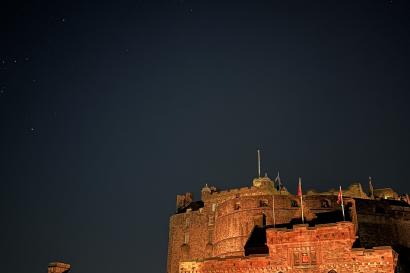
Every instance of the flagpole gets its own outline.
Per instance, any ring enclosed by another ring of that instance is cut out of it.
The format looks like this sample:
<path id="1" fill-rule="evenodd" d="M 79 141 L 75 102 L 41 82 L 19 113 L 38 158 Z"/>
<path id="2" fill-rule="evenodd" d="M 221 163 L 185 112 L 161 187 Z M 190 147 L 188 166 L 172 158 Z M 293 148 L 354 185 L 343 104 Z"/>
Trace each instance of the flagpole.
<path id="1" fill-rule="evenodd" d="M 304 225 L 304 219 L 303 204 L 303 195 L 301 183 L 301 178 L 299 177 L 298 193 L 300 195 L 301 209 L 302 222 Z"/>
<path id="2" fill-rule="evenodd" d="M 260 168 L 261 170 L 260 165 L 260 151 L 258 148 L 257 152 L 257 156 L 258 166 L 258 178 L 260 178 Z"/>
<path id="3" fill-rule="evenodd" d="M 273 219 L 273 223 L 274 229 L 276 224 L 275 213 L 275 202 L 274 191 L 272 195 L 273 204 L 272 209 Z"/>
<path id="4" fill-rule="evenodd" d="M 301 208 L 302 222 L 304 225 L 304 219 L 303 204 L 303 199 L 302 195 L 300 196 L 301 202 Z"/>
<path id="5" fill-rule="evenodd" d="M 344 209 L 343 196 L 341 186 L 340 187 L 340 191 L 341 201 L 342 213 L 343 217 L 343 221 L 345 221 L 345 214 Z"/>

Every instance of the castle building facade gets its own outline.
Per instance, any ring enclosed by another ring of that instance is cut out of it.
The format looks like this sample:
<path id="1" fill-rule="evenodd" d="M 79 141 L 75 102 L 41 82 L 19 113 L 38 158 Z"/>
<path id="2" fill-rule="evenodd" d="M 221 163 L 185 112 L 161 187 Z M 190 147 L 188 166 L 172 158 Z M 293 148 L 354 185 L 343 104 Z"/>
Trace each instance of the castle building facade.
<path id="1" fill-rule="evenodd" d="M 410 207 L 408 197 L 399 196 L 391 189 L 371 189 L 369 193 L 363 191 L 361 184 L 357 183 L 343 191 L 344 218 L 338 198 L 338 189 L 320 193 L 309 191 L 301 197 L 288 192 L 281 182 L 279 176 L 273 182 L 268 176 L 253 179 L 251 187 L 220 191 L 213 187 L 206 185 L 201 189 L 201 200 L 195 201 L 191 192 L 177 196 L 176 213 L 170 216 L 167 273 L 219 273 L 252 272 L 256 273 L 315 272 L 333 273 L 348 272 L 406 272 L 406 261 L 410 246 Z"/>

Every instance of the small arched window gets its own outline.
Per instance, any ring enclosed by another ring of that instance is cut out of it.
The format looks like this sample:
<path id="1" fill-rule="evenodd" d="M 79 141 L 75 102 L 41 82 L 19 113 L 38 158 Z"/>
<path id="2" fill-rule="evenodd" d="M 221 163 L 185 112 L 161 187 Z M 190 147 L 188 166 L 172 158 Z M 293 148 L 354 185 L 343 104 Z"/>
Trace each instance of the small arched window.
<path id="1" fill-rule="evenodd" d="M 268 207 L 268 201 L 266 199 L 262 199 L 261 201 L 260 199 L 259 206 L 262 207 Z"/>
<path id="2" fill-rule="evenodd" d="M 338 273 L 334 270 L 331 270 L 327 273 Z"/>
<path id="3" fill-rule="evenodd" d="M 299 206 L 296 200 L 291 200 L 291 207 L 299 207 Z"/>
<path id="4" fill-rule="evenodd" d="M 321 202 L 321 208 L 329 208 L 330 207 L 330 203 L 329 200 L 325 199 L 323 199 L 319 202 Z"/>
<path id="5" fill-rule="evenodd" d="M 215 212 L 216 210 L 216 204 L 212 204 L 212 212 Z"/>

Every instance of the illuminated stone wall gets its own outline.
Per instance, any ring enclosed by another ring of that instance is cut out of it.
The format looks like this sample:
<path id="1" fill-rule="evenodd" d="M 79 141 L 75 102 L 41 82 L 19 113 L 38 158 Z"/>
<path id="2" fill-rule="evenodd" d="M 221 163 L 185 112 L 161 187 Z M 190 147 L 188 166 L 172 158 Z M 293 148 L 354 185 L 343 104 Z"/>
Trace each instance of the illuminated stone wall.
<path id="1" fill-rule="evenodd" d="M 290 194 L 286 190 L 278 191 L 273 186 L 273 182 L 267 178 L 254 179 L 254 186 L 218 192 L 203 188 L 201 199 L 204 203 L 204 207 L 195 211 L 188 210 L 171 216 L 169 227 L 168 264 L 168 273 L 177 273 L 180 260 L 189 260 L 240 255 L 244 255 L 244 246 L 254 226 L 262 224 L 262 215 L 266 215 L 266 224 L 273 224 L 273 194 L 275 199 L 275 224 L 289 223 L 292 219 L 301 217 L 300 199 L 296 196 Z M 337 196 L 305 196 L 304 203 L 304 213 L 307 220 L 311 220 L 319 212 L 340 210 L 340 205 L 336 204 Z M 192 196 L 192 194 L 179 195 L 177 202 L 181 202 L 181 196 Z M 323 207 L 323 201 L 327 201 L 327 206 Z"/>
<path id="2" fill-rule="evenodd" d="M 201 199 L 204 205 L 200 210 L 188 210 L 171 216 L 169 226 L 168 264 L 167 273 L 176 273 L 180 271 L 180 261 L 197 261 L 202 260 L 206 263 L 215 263 L 221 259 L 225 262 L 227 257 L 241 257 L 237 262 L 243 263 L 244 268 L 248 266 L 248 257 L 244 257 L 244 247 L 255 225 L 262 225 L 262 215 L 265 215 L 267 225 L 273 225 L 273 201 L 275 205 L 275 221 L 276 225 L 289 223 L 293 219 L 301 217 L 300 198 L 291 194 L 285 189 L 278 191 L 273 182 L 267 177 L 254 179 L 251 187 L 219 191 L 212 187 L 205 186 L 202 190 Z M 354 236 L 360 235 L 360 244 L 367 247 L 384 246 L 392 246 L 396 241 L 405 246 L 410 247 L 410 223 L 410 209 L 399 207 L 392 209 L 391 205 L 385 211 L 386 215 L 378 215 L 375 207 L 367 209 L 362 204 L 358 211 L 356 201 L 379 203 L 383 200 L 370 200 L 358 182 L 343 191 L 347 217 L 350 218 Z M 337 201 L 337 189 L 320 193 L 313 191 L 308 191 L 304 198 L 304 214 L 307 221 L 314 219 L 319 213 L 332 212 L 340 213 L 340 217 L 337 221 L 341 220 L 341 209 Z M 349 259 L 356 255 L 357 266 L 366 257 L 374 257 L 379 260 L 379 254 L 388 250 L 381 248 L 371 250 L 351 250 L 351 242 L 344 247 L 344 253 L 349 253 Z M 188 193 L 177 197 L 177 208 L 193 195 Z M 258 257 L 258 263 L 264 264 L 267 258 Z M 316 260 L 327 267 L 333 263 L 324 264 L 319 256 Z M 333 249 L 328 255 L 327 261 L 331 261 L 331 254 L 337 249 Z M 354 268 L 354 262 L 349 262 L 350 269 Z M 274 263 L 272 259 L 268 260 L 270 266 Z M 283 272 L 289 269 L 277 269 Z M 279 259 L 279 253 L 274 259 Z M 383 260 L 376 262 L 383 264 Z M 374 236 L 379 233 L 383 236 Z"/>
<path id="3" fill-rule="evenodd" d="M 340 222 L 336 224 L 322 225 L 313 228 L 309 228 L 304 225 L 297 225 L 292 230 L 280 229 L 267 229 L 267 244 L 269 248 L 269 255 L 260 255 L 244 257 L 216 258 L 194 261 L 181 262 L 179 268 L 179 273 L 243 273 L 248 272 L 263 273 L 272 272 L 276 273 L 283 272 L 296 273 L 331 272 L 344 273 L 361 272 L 394 273 L 397 259 L 396 253 L 389 247 L 381 247 L 370 249 L 352 249 L 352 245 L 355 239 L 354 228 L 354 224 L 347 222 Z"/>

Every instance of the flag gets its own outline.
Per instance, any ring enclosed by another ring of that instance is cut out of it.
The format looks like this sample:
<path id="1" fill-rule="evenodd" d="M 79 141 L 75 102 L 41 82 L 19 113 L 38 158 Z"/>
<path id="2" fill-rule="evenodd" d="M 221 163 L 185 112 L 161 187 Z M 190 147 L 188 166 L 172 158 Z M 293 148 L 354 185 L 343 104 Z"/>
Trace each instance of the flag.
<path id="1" fill-rule="evenodd" d="M 345 221 L 345 214 L 344 210 L 343 197 L 341 186 L 339 188 L 338 198 L 337 203 L 341 205 L 342 213 L 343 217 L 343 221 Z"/>
<path id="2" fill-rule="evenodd" d="M 302 195 L 302 189 L 301 182 L 301 178 L 299 177 L 298 189 L 297 196 L 301 197 Z"/>
<path id="3" fill-rule="evenodd" d="M 338 196 L 337 204 L 340 204 L 338 205 L 342 204 L 343 200 L 342 192 L 341 187 L 340 185 Z"/>

